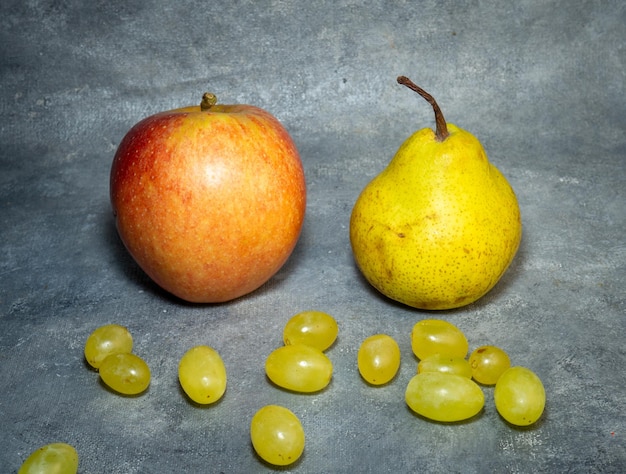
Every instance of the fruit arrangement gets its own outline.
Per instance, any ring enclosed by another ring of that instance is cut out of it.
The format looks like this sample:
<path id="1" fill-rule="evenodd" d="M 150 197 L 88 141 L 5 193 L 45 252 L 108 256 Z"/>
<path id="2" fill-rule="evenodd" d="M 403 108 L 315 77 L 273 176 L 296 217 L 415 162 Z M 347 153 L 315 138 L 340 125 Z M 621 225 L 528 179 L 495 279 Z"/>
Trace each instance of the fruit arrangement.
<path id="1" fill-rule="evenodd" d="M 530 426 L 542 417 L 546 401 L 545 389 L 539 377 L 527 367 L 512 366 L 508 354 L 499 347 L 488 345 L 479 346 L 467 357 L 469 343 L 463 332 L 448 321 L 437 319 L 423 319 L 415 324 L 410 335 L 412 354 L 418 361 L 415 375 L 407 382 L 404 402 L 421 418 L 435 422 L 459 422 L 476 417 L 484 408 L 485 398 L 483 390 L 494 385 L 494 405 L 502 419 L 513 426 Z M 265 361 L 265 371 L 268 378 L 276 387 L 296 394 L 322 391 L 328 387 L 333 374 L 333 366 L 325 351 L 334 345 L 338 336 L 338 324 L 334 317 L 321 311 L 305 311 L 292 316 L 284 326 L 283 337 L 285 344 L 270 353 Z M 116 324 L 108 324 L 95 329 L 86 340 L 84 352 L 86 362 L 100 373 L 101 378 L 113 391 L 123 395 L 142 395 L 150 383 L 150 371 L 145 363 L 132 353 L 132 337 L 127 328 Z M 285 466 L 296 462 L 302 455 L 305 445 L 305 430 L 297 415 L 288 408 L 278 405 L 265 405 L 252 417 L 249 428 L 252 445 L 259 458 L 272 465 Z M 181 356 L 178 368 L 178 379 L 181 387 L 191 402 L 200 405 L 214 404 L 224 396 L 227 383 L 227 369 L 218 352 L 209 346 L 201 345 L 191 348 Z M 401 363 L 401 353 L 398 343 L 387 334 L 375 334 L 364 339 L 359 347 L 355 363 L 364 382 L 374 389 L 394 382 Z M 19 473 L 43 472 L 40 466 L 63 466 L 58 472 L 76 473 L 78 455 L 72 446 L 62 443 L 54 443 L 38 449 L 25 461 Z M 133 357 L 142 362 L 138 365 L 131 362 Z"/>
<path id="2" fill-rule="evenodd" d="M 517 366 L 512 368 L 508 353 L 495 346 L 479 346 L 466 358 L 469 345 L 464 333 L 456 326 L 444 320 L 426 319 L 415 324 L 411 336 L 412 353 L 419 359 L 417 374 L 409 381 L 405 394 L 407 405 L 416 413 L 428 419 L 443 422 L 458 422 L 474 417 L 484 408 L 485 397 L 481 386 L 495 386 L 494 395 L 496 411 L 511 425 L 526 426 L 535 423 L 543 413 L 546 397 L 543 385 L 538 377 L 529 369 Z"/>
<path id="3" fill-rule="evenodd" d="M 136 262 L 160 287 L 185 301 L 207 303 L 225 302 L 245 295 L 260 287 L 282 267 L 296 244 L 305 218 L 306 190 L 302 165 L 295 145 L 279 121 L 262 109 L 246 105 L 218 105 L 214 95 L 206 93 L 200 105 L 167 111 L 147 118 L 133 127 L 123 139 L 114 158 L 110 178 L 110 196 L 119 236 Z M 436 130 L 421 129 L 406 140 L 386 169 L 366 186 L 357 199 L 350 218 L 350 242 L 357 265 L 369 283 L 387 297 L 416 308 L 433 310 L 457 308 L 474 302 L 495 286 L 515 256 L 521 237 L 521 217 L 515 194 L 506 179 L 488 160 L 478 139 L 445 120 L 434 98 L 403 75 L 397 79 L 429 102 L 435 114 Z M 406 384 L 404 402 L 420 419 L 443 423 L 471 421 L 485 409 L 484 391 L 492 387 L 496 412 L 511 426 L 529 426 L 541 419 L 547 398 L 540 378 L 528 368 L 513 365 L 504 349 L 490 345 L 479 346 L 469 354 L 469 341 L 458 327 L 443 319 L 422 319 L 415 324 L 410 335 L 412 355 L 417 360 L 415 373 Z M 267 355 L 264 366 L 268 381 L 278 389 L 295 394 L 328 391 L 335 369 L 327 352 L 336 342 L 340 328 L 332 315 L 319 311 L 303 311 L 288 319 L 281 334 L 284 344 Z M 151 384 L 149 364 L 133 352 L 133 338 L 127 327 L 109 323 L 94 330 L 85 341 L 84 359 L 112 392 L 125 396 L 143 396 Z M 300 459 L 305 448 L 305 429 L 296 413 L 281 405 L 265 405 L 251 417 L 249 428 L 251 444 L 258 457 L 270 465 L 287 466 Z M 189 348 L 178 361 L 178 382 L 190 404 L 213 405 L 226 395 L 228 368 L 217 350 L 205 344 Z M 360 342 L 355 363 L 363 383 L 374 389 L 395 382 L 403 358 L 398 343 L 388 334 L 372 334 Z M 66 443 L 51 443 L 33 452 L 24 462 L 18 473 L 60 472 L 76 474 L 79 454 Z"/>
<path id="4" fill-rule="evenodd" d="M 418 415 L 433 422 L 460 422 L 476 416 L 483 410 L 485 399 L 483 387 L 495 385 L 494 400 L 497 413 L 511 425 L 528 426 L 538 421 L 543 413 L 546 397 L 540 378 L 527 368 L 511 365 L 507 353 L 496 346 L 479 346 L 467 357 L 469 344 L 463 332 L 456 326 L 444 320 L 426 319 L 416 322 L 410 335 L 412 352 L 419 361 L 415 375 L 407 383 L 404 402 Z M 333 374 L 333 364 L 324 352 L 335 344 L 338 334 L 338 325 L 334 317 L 321 311 L 305 311 L 292 316 L 286 323 L 283 332 L 284 345 L 271 352 L 264 363 L 267 378 L 277 387 L 295 394 L 317 392 L 327 389 Z M 249 429 L 252 446 L 259 457 L 270 464 L 282 467 L 296 462 L 303 453 L 305 445 L 305 430 L 296 414 L 284 406 L 266 405 L 258 410 L 251 420 Z M 190 400 L 200 406 L 217 402 L 226 392 L 227 369 L 218 352 L 209 346 L 194 346 L 181 357 L 178 368 L 179 383 Z M 356 364 L 363 380 L 373 388 L 393 382 L 401 363 L 401 353 L 398 343 L 388 334 L 375 334 L 364 339 L 358 349 Z M 126 328 L 118 325 L 105 325 L 93 331 L 85 343 L 85 358 L 104 359 L 98 369 L 100 373 L 107 364 L 120 364 L 119 372 L 127 372 L 127 363 L 119 357 L 132 355 L 128 343 L 130 335 Z M 114 379 L 106 384 L 121 394 L 138 394 L 145 390 L 129 391 L 126 384 Z M 68 458 L 68 451 L 60 450 Z"/>

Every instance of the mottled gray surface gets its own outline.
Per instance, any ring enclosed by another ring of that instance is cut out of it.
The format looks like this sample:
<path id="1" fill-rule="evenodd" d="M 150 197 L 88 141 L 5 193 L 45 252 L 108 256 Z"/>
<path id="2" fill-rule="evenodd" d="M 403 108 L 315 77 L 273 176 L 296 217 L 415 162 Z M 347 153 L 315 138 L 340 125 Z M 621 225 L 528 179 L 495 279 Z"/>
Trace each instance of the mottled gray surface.
<path id="1" fill-rule="evenodd" d="M 300 416 L 308 437 L 305 453 L 292 472 L 622 472 L 626 465 L 626 266 L 625 211 L 626 163 L 626 4 L 621 0 L 603 1 L 338 1 L 298 2 L 115 0 L 106 2 L 4 0 L 0 7 L 0 366 L 1 472 L 14 472 L 28 453 L 44 443 L 65 440 L 80 452 L 80 473 L 238 473 L 271 471 L 254 456 L 247 431 L 252 414 L 265 403 L 283 404 Z M 108 199 L 108 175 L 112 157 L 124 133 L 141 118 L 161 110 L 197 103 L 205 89 L 217 93 L 222 103 L 251 103 L 270 110 L 285 124 L 300 149 L 307 177 L 308 209 L 302 237 L 289 263 L 265 287 L 237 301 L 217 306 L 189 306 L 164 294 L 135 266 L 116 236 Z M 386 165 L 402 141 L 417 128 L 433 125 L 432 111 L 426 103 L 394 81 L 398 74 L 406 74 L 436 96 L 448 120 L 474 133 L 517 192 L 524 219 L 523 242 L 514 263 L 494 290 L 477 303 L 459 310 L 432 314 L 393 304 L 368 287 L 353 264 L 348 237 L 349 212 L 362 187 Z M 414 322 L 427 317 L 446 318 L 464 330 L 472 347 L 495 343 L 508 351 L 515 364 L 532 368 L 543 380 L 549 397 L 543 420 L 529 430 L 506 425 L 495 412 L 492 389 L 487 388 L 484 412 L 470 422 L 452 425 L 431 423 L 412 415 L 404 403 L 404 388 L 416 369 L 408 338 Z M 313 308 L 328 311 L 339 321 L 340 337 L 328 354 L 335 366 L 333 381 L 324 392 L 306 396 L 282 392 L 265 380 L 263 359 L 280 344 L 283 324 L 297 311 Z M 135 338 L 135 351 L 150 364 L 154 378 L 148 392 L 137 398 L 123 398 L 106 390 L 83 361 L 82 347 L 91 330 L 110 321 L 128 326 Z M 208 344 L 220 351 L 229 371 L 229 384 L 224 400 L 208 409 L 192 406 L 181 394 L 176 373 L 179 356 L 195 344 Z M 390 385 L 374 389 L 361 382 L 356 366 L 357 347 L 365 336 L 384 331 L 397 339 L 404 357 L 399 375 Z"/>

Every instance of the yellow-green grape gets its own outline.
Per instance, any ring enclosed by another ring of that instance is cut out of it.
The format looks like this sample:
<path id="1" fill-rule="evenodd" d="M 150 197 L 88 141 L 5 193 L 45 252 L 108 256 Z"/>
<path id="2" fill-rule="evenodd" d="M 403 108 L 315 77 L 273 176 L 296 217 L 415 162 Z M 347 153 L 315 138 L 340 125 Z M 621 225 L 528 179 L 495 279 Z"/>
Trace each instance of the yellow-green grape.
<path id="1" fill-rule="evenodd" d="M 472 372 L 469 361 L 459 357 L 455 357 L 439 354 L 433 354 L 420 361 L 417 368 L 417 373 L 430 372 L 438 372 L 446 374 L 453 374 L 463 376 L 468 378 L 472 378 Z"/>
<path id="2" fill-rule="evenodd" d="M 280 387 L 297 392 L 316 392 L 326 387 L 331 380 L 333 368 L 332 361 L 321 351 L 313 347 L 301 344 L 283 346 L 275 350 L 268 356 L 265 366 L 267 376 L 273 383 Z"/>
<path id="3" fill-rule="evenodd" d="M 420 360 L 434 354 L 442 354 L 455 357 L 465 358 L 469 347 L 468 342 L 463 332 L 454 325 L 444 320 L 428 319 L 417 322 L 413 328 L 411 338 L 413 352 Z"/>
<path id="4" fill-rule="evenodd" d="M 338 334 L 338 326 L 336 320 L 329 314 L 319 311 L 303 311 L 293 316 L 286 324 L 283 333 L 283 337 L 285 345 L 300 344 L 308 345 L 324 351 L 332 345 L 336 339 Z"/>
<path id="5" fill-rule="evenodd" d="M 505 420 L 514 425 L 521 426 L 527 426 L 536 422 L 541 416 L 544 410 L 546 399 L 545 389 L 539 377 L 529 369 L 517 366 L 509 368 L 499 377 L 494 390 L 494 398 L 496 409 Z"/>
<path id="6" fill-rule="evenodd" d="M 120 353 L 107 356 L 102 362 L 99 369 L 100 376 L 104 383 L 112 389 L 122 394 L 129 395 L 136 395 L 146 390 L 149 385 L 151 376 L 149 367 L 141 358 L 134 354 L 130 353 Z"/>
<path id="7" fill-rule="evenodd" d="M 469 361 L 472 373 L 472 377 L 478 382 L 485 385 L 494 385 L 503 372 L 511 366 L 509 355 L 503 350 L 495 346 L 487 345 L 476 349 L 470 354 Z"/>
<path id="8" fill-rule="evenodd" d="M 227 380 L 226 368 L 218 352 L 208 346 L 202 345 L 191 348 L 184 354 L 179 363 L 178 373 L 181 386 L 190 399 L 199 404 L 210 404 L 215 402 L 220 399 L 226 390 Z"/>
<path id="9" fill-rule="evenodd" d="M 19 469 L 17 474 L 77 474 L 79 461 L 78 454 L 74 447 L 65 443 L 53 443 L 41 447 L 32 453 L 24 462 Z"/>
<path id="10" fill-rule="evenodd" d="M 87 361 L 94 368 L 99 368 L 102 360 L 109 355 L 117 353 L 128 353 L 132 351 L 133 344 L 133 340 L 131 335 L 127 328 L 116 324 L 109 324 L 100 327 L 92 332 L 85 343 L 84 354 Z"/>
<path id="11" fill-rule="evenodd" d="M 250 428 L 251 441 L 256 452 L 262 459 L 271 464 L 279 466 L 285 466 L 293 463 L 301 456 L 305 445 L 305 434 L 302 426 L 297 416 L 287 408 L 276 405 L 269 405 L 260 409 L 252 418 Z"/>
<path id="12" fill-rule="evenodd" d="M 484 395 L 481 388 L 469 378 L 458 375 L 445 374 L 437 372 L 425 372 L 416 375 L 409 381 L 405 394 L 406 403 L 415 413 L 432 420 L 443 422 L 454 422 L 467 419 L 479 413 L 484 405 Z"/>
<path id="13" fill-rule="evenodd" d="M 359 349 L 357 357 L 358 367 L 360 373 L 364 380 L 373 385 L 381 385 L 390 381 L 396 374 L 400 366 L 401 356 L 399 346 L 393 338 L 385 334 L 378 334 L 366 338 L 362 343 Z"/>

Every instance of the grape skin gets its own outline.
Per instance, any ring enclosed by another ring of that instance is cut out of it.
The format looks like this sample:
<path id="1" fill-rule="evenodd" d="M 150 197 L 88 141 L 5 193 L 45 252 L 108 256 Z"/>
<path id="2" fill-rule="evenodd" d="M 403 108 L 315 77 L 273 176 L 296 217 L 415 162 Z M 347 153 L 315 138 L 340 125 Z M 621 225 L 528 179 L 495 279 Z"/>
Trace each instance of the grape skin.
<path id="1" fill-rule="evenodd" d="M 20 467 L 17 474 L 76 474 L 78 469 L 79 461 L 78 454 L 73 446 L 65 443 L 52 443 L 41 447 L 30 454 Z"/>
<path id="2" fill-rule="evenodd" d="M 420 361 L 418 364 L 417 373 L 430 372 L 440 372 L 446 374 L 454 374 L 463 376 L 468 378 L 472 378 L 472 371 L 469 363 L 466 359 L 439 354 L 433 354 Z"/>
<path id="3" fill-rule="evenodd" d="M 130 353 L 119 353 L 107 356 L 102 362 L 99 370 L 100 376 L 104 383 L 112 389 L 124 395 L 136 395 L 146 390 L 149 385 L 151 376 L 149 367 L 141 358 L 134 354 Z"/>
<path id="4" fill-rule="evenodd" d="M 421 360 L 431 355 L 440 354 L 456 357 L 465 358 L 467 354 L 469 346 L 466 338 L 462 331 L 454 325 L 444 320 L 427 319 L 418 322 L 414 326 L 411 335 L 411 339 L 412 349 L 417 358 Z"/>
<path id="5" fill-rule="evenodd" d="M 479 383 L 486 385 L 494 385 L 503 372 L 510 367 L 510 359 L 507 353 L 498 347 L 489 345 L 479 347 L 473 351 L 469 358 L 469 362 L 471 369 L 473 378 Z"/>
<path id="6" fill-rule="evenodd" d="M 191 348 L 184 354 L 179 363 L 178 373 L 181 386 L 190 399 L 199 404 L 210 404 L 219 400 L 223 395 L 226 389 L 227 381 L 227 375 L 225 366 L 218 352 L 207 346 L 204 345 Z"/>
<path id="7" fill-rule="evenodd" d="M 388 335 L 384 334 L 376 334 L 365 339 L 360 346 L 357 357 L 357 363 L 359 371 L 364 380 L 373 385 L 382 385 L 392 380 L 398 371 L 400 366 L 401 356 L 399 347 L 396 341 Z"/>
<path id="8" fill-rule="evenodd" d="M 85 345 L 84 352 L 85 358 L 92 367 L 98 369 L 103 360 L 109 355 L 117 353 L 128 353 L 132 352 L 133 344 L 132 336 L 127 328 L 116 324 L 109 324 L 100 327 L 93 331 L 87 339 Z"/>
<path id="9" fill-rule="evenodd" d="M 329 348 L 336 340 L 338 333 L 338 326 L 336 320 L 329 314 L 319 311 L 303 311 L 291 317 L 284 327 L 283 338 L 285 345 L 299 344 L 303 344 L 311 346 L 323 351 Z"/>
<path id="10" fill-rule="evenodd" d="M 321 390 L 327 386 L 331 380 L 333 368 L 332 361 L 321 351 L 313 347 L 301 344 L 283 346 L 273 351 L 266 360 L 265 369 L 269 379 L 278 386 L 292 391 L 308 393 Z"/>
<path id="11" fill-rule="evenodd" d="M 411 409 L 418 414 L 435 421 L 446 422 L 453 422 L 465 420 L 478 414 L 484 405 L 484 395 L 481 388 L 469 378 L 458 375 L 445 374 L 438 372 L 425 372 L 416 375 L 412 378 L 406 388 L 405 397 L 406 402 Z"/>
<path id="12" fill-rule="evenodd" d="M 252 418 L 250 426 L 250 437 L 255 451 L 262 459 L 271 464 L 279 466 L 285 466 L 291 464 L 300 458 L 305 446 L 305 434 L 300 421 L 296 415 L 287 408 L 277 405 L 267 405 L 259 410 Z"/>
<path id="13" fill-rule="evenodd" d="M 508 369 L 502 374 L 495 385 L 494 394 L 494 400 L 498 413 L 508 422 L 517 426 L 526 426 L 534 424 L 542 415 L 545 407 L 546 395 L 544 387 L 539 377 L 528 368 L 517 366 Z"/>

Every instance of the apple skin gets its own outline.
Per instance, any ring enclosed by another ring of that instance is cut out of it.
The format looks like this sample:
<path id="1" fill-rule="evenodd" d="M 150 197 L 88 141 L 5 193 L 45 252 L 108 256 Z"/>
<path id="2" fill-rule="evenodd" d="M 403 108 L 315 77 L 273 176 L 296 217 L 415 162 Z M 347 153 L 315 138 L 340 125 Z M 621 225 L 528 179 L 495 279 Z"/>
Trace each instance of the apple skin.
<path id="1" fill-rule="evenodd" d="M 193 303 L 216 303 L 228 301 L 252 292 L 266 282 L 283 266 L 295 247 L 303 225 L 306 203 L 306 188 L 303 167 L 296 147 L 288 133 L 276 118 L 262 109 L 249 105 L 218 105 L 203 110 L 200 106 L 186 107 L 156 114 L 137 123 L 124 137 L 114 157 L 110 177 L 110 196 L 118 233 L 126 248 L 145 273 L 164 289 L 182 299 Z"/>

